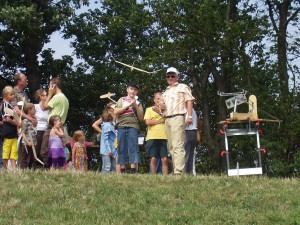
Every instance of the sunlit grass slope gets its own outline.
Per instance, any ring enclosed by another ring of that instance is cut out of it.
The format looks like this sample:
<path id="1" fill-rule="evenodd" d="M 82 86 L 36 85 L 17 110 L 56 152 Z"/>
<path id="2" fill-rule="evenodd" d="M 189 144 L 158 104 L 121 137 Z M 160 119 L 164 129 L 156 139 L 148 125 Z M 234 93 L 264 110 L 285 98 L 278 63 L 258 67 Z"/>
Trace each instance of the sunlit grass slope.
<path id="1" fill-rule="evenodd" d="M 238 177 L 216 176 L 167 176 L 133 175 L 106 175 L 90 172 L 86 174 L 81 173 L 58 171 L 51 172 L 39 171 L 0 171 L 0 224 L 300 224 L 300 184 L 299 179 L 278 179 L 263 177 Z"/>

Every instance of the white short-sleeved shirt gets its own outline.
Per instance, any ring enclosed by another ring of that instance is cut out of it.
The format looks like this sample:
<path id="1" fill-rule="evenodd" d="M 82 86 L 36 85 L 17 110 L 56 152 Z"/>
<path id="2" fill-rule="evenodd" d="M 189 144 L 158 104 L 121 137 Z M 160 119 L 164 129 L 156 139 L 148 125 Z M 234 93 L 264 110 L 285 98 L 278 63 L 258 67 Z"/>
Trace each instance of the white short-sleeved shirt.
<path id="1" fill-rule="evenodd" d="M 35 116 L 37 120 L 37 125 L 36 130 L 39 131 L 45 131 L 47 128 L 48 124 L 48 120 L 49 112 L 51 111 L 47 110 L 43 111 L 40 106 L 39 104 L 35 104 L 35 108 L 36 112 Z"/>

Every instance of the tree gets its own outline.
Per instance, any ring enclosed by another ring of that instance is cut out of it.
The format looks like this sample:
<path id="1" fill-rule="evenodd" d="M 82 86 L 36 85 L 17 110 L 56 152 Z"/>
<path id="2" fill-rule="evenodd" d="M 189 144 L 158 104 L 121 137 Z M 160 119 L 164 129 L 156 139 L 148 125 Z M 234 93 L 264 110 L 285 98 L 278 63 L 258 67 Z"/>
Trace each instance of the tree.
<path id="1" fill-rule="evenodd" d="M 91 74 L 91 78 L 94 82 L 99 87 L 96 91 L 99 96 L 109 91 L 115 93 L 117 98 L 126 95 L 126 84 L 131 81 L 137 82 L 142 87 L 139 94 L 142 103 L 144 107 L 152 104 L 152 93 L 156 91 L 165 89 L 165 85 L 162 81 L 161 71 L 156 74 L 147 74 L 122 66 L 113 60 L 117 60 L 136 67 L 149 71 L 160 69 L 162 64 L 158 62 L 159 57 L 153 57 L 154 53 L 153 47 L 160 44 L 153 28 L 154 19 L 144 3 L 138 3 L 132 0 L 124 1 L 104 1 L 99 4 L 99 8 L 83 13 L 69 22 L 66 32 L 66 38 L 72 37 L 76 40 L 72 43 L 78 57 L 84 59 L 90 68 Z"/>
<path id="2" fill-rule="evenodd" d="M 289 90 L 289 83 L 288 62 L 288 56 L 287 58 L 288 51 L 288 47 L 289 43 L 287 41 L 288 27 L 291 23 L 299 21 L 298 15 L 300 11 L 300 5 L 299 1 L 295 1 L 287 0 L 281 1 L 273 0 L 275 1 L 265 0 L 268 7 L 269 15 L 276 36 L 275 37 L 276 43 L 275 47 L 277 50 L 278 68 L 278 72 L 280 81 L 281 95 L 283 102 L 285 101 L 288 96 Z"/>
<path id="3" fill-rule="evenodd" d="M 251 76 L 253 58 L 250 54 L 256 55 L 260 53 L 253 50 L 263 47 L 260 43 L 263 37 L 263 29 L 266 24 L 259 18 L 249 16 L 249 14 L 255 12 L 256 8 L 255 5 L 248 4 L 248 1 L 179 1 L 148 1 L 159 23 L 158 29 L 162 33 L 167 33 L 167 37 L 164 41 L 162 52 L 164 52 L 166 62 L 169 62 L 168 56 L 173 55 L 172 59 L 183 73 L 184 81 L 190 84 L 193 88 L 194 94 L 200 107 L 203 123 L 204 136 L 210 157 L 214 159 L 213 161 L 215 169 L 220 169 L 222 164 L 220 156 L 220 152 L 222 148 L 221 140 L 218 134 L 218 122 L 225 119 L 228 113 L 225 106 L 224 97 L 217 97 L 217 91 L 232 92 L 251 89 L 255 76 Z M 243 3 L 241 8 L 236 7 L 238 3 Z M 247 47 L 251 50 L 249 52 L 245 51 Z"/>
<path id="4" fill-rule="evenodd" d="M 277 109 L 278 117 L 283 121 L 279 129 L 272 131 L 272 136 L 274 137 L 274 141 L 270 146 L 273 151 L 271 152 L 272 158 L 269 163 L 269 168 L 270 174 L 277 174 L 285 176 L 296 173 L 299 164 L 295 163 L 297 161 L 298 150 L 300 142 L 299 138 L 299 128 L 300 124 L 299 117 L 298 98 L 297 94 L 298 88 L 296 82 L 299 76 L 299 68 L 295 63 L 295 58 L 300 57 L 292 55 L 295 51 L 297 55 L 299 44 L 299 39 L 293 37 L 293 31 L 297 33 L 299 26 L 299 19 L 300 5 L 299 1 L 283 0 L 285 1 L 270 0 L 266 0 L 265 3 L 268 9 L 268 14 L 270 22 L 273 27 L 271 37 L 273 41 L 271 47 L 271 53 L 273 53 L 273 58 L 276 59 L 272 66 L 274 69 L 274 79 L 278 79 L 278 105 Z M 290 85 L 290 81 L 294 81 L 294 86 Z"/>
<path id="5" fill-rule="evenodd" d="M 49 42 L 50 35 L 54 32 L 60 30 L 65 21 L 69 19 L 72 14 L 74 14 L 75 9 L 80 7 L 83 4 L 87 4 L 87 0 L 80 1 L 66 0 L 59 1 L 41 0 L 27 0 L 11 1 L 5 0 L 0 2 L 0 23 L 2 27 L 0 31 L 0 57 L 1 71 L 4 77 L 8 78 L 18 70 L 24 70 L 28 77 L 29 83 L 29 91 L 31 99 L 34 93 L 41 85 L 41 72 L 39 65 L 38 57 L 44 47 L 45 43 Z"/>

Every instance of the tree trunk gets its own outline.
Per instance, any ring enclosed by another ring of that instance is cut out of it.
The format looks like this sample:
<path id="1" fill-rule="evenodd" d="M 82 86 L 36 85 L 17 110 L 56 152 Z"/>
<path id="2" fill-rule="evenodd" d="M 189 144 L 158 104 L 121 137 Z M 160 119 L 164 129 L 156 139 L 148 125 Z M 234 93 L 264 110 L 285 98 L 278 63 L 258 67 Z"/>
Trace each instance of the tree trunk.
<path id="1" fill-rule="evenodd" d="M 33 97 L 36 90 L 40 88 L 41 79 L 38 68 L 39 64 L 38 61 L 37 56 L 40 51 L 39 46 L 38 48 L 39 43 L 39 39 L 37 35 L 33 34 L 28 37 L 28 38 L 25 43 L 25 62 L 26 74 L 28 77 L 29 96 L 31 101 L 33 101 Z"/>
<path id="2" fill-rule="evenodd" d="M 231 39 L 230 31 L 225 30 L 224 35 L 224 39 L 227 40 L 228 45 L 224 47 L 220 54 L 221 56 L 221 72 L 218 72 L 216 67 L 212 67 L 213 73 L 217 83 L 218 91 L 223 92 L 230 92 L 231 84 L 230 75 L 234 69 L 233 70 L 233 65 L 235 57 L 232 50 L 234 49 L 234 40 Z M 222 169 L 222 159 L 220 153 L 224 148 L 224 137 L 217 133 L 216 132 L 215 140 L 216 144 L 215 145 L 217 150 L 214 156 L 215 160 L 217 161 L 218 169 Z M 227 7 L 226 24 L 235 23 L 237 16 L 237 0 L 229 0 Z M 224 97 L 219 96 L 218 101 L 218 121 L 226 120 L 227 115 L 227 109 Z"/>
<path id="3" fill-rule="evenodd" d="M 283 1 L 282 3 L 278 3 L 279 17 L 279 24 L 277 36 L 277 41 L 278 49 L 277 47 L 278 61 L 278 66 L 280 81 L 281 87 L 282 99 L 286 99 L 287 95 L 289 91 L 289 78 L 287 66 L 287 26 L 288 12 L 291 2 L 289 1 Z"/>

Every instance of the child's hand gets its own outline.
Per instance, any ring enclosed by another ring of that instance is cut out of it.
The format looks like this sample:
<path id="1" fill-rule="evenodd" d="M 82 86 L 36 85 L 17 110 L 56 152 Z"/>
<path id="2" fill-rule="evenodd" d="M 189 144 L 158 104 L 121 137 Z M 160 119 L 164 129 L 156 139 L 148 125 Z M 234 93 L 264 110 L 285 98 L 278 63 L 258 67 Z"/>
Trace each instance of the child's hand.
<path id="1" fill-rule="evenodd" d="M 130 103 L 126 101 L 123 103 L 123 106 L 125 109 L 131 106 L 132 104 L 132 102 Z"/>
<path id="2" fill-rule="evenodd" d="M 157 124 L 163 124 L 165 121 L 165 119 L 163 118 L 159 120 L 158 119 Z"/>
<path id="3" fill-rule="evenodd" d="M 131 104 L 134 108 L 138 107 L 136 100 L 137 99 L 133 99 L 133 102 L 132 100 Z"/>
<path id="4" fill-rule="evenodd" d="M 109 157 L 113 157 L 113 153 L 111 152 L 109 152 Z"/>
<path id="5" fill-rule="evenodd" d="M 18 106 L 15 106 L 14 109 L 19 116 L 21 113 L 21 111 Z"/>
<path id="6" fill-rule="evenodd" d="M 27 145 L 31 147 L 32 145 L 32 143 L 31 142 L 27 142 Z"/>

